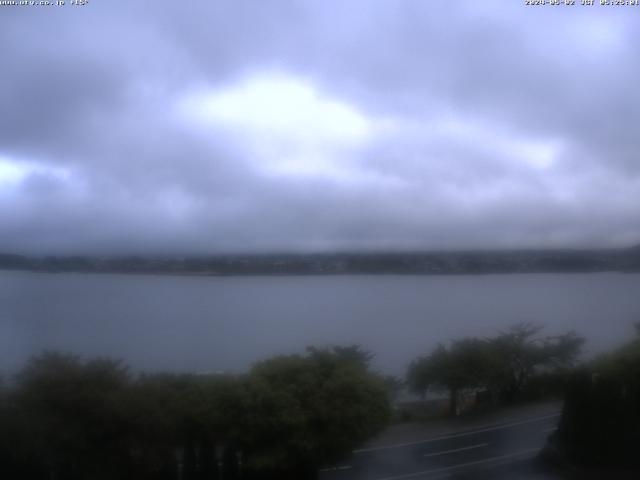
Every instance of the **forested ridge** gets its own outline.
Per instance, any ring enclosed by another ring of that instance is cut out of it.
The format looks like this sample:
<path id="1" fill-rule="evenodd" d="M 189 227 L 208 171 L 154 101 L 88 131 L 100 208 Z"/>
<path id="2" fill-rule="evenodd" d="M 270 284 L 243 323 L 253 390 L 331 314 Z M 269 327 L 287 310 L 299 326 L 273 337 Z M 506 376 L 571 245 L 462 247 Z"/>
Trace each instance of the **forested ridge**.
<path id="1" fill-rule="evenodd" d="M 592 272 L 611 271 L 634 272 L 640 271 L 640 246 L 626 249 L 587 250 L 515 250 L 428 252 L 281 254 L 234 254 L 175 256 L 134 255 L 118 256 L 32 256 L 9 254 L 0 254 L 0 269 L 6 269 L 51 272 L 88 272 L 211 275 L 265 275 L 378 274 L 464 274 L 554 272 Z"/>

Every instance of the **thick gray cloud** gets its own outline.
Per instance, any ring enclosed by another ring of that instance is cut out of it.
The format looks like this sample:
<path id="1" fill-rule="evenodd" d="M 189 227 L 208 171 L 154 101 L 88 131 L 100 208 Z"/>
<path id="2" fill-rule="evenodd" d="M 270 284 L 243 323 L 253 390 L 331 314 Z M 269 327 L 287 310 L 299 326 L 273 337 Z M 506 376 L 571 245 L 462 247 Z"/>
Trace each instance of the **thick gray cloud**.
<path id="1" fill-rule="evenodd" d="M 0 184 L 0 250 L 55 253 L 198 252 L 288 250 L 583 246 L 625 245 L 640 242 L 640 138 L 638 134 L 640 95 L 635 83 L 640 67 L 634 48 L 640 35 L 635 7 L 526 7 L 516 2 L 450 2 L 396 1 L 156 2 L 92 1 L 85 7 L 0 6 Z"/>

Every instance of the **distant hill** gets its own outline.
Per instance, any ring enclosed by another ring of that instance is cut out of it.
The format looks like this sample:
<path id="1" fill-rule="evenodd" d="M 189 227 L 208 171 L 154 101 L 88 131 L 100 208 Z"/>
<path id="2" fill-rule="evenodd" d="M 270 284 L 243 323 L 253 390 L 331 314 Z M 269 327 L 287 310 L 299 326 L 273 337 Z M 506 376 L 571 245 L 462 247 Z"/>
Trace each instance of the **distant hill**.
<path id="1" fill-rule="evenodd" d="M 605 271 L 640 272 L 640 245 L 628 249 L 576 250 L 529 250 L 445 252 L 377 253 L 289 254 L 255 254 L 170 257 L 148 256 L 95 257 L 89 256 L 26 256 L 0 253 L 0 269 L 7 269 L 46 272 L 91 272 L 199 275 L 315 275 L 338 274 L 469 274 L 555 272 L 601 272 Z"/>

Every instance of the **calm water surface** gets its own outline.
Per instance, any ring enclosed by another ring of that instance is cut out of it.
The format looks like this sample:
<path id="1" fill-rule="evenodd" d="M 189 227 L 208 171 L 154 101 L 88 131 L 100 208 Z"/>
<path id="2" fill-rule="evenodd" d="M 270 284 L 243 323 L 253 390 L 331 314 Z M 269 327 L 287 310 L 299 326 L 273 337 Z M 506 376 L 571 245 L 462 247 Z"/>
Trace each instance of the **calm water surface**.
<path id="1" fill-rule="evenodd" d="M 544 323 L 549 335 L 574 329 L 586 337 L 592 353 L 615 345 L 633 336 L 632 322 L 640 320 L 640 274 L 544 274 L 461 276 L 390 276 L 189 277 L 85 274 L 47 274 L 0 271 L 0 371 L 16 370 L 27 357 L 44 349 L 57 349 L 91 356 L 100 355 L 121 358 L 136 369 L 186 371 L 244 371 L 255 361 L 273 354 L 298 352 L 311 344 L 358 343 L 376 353 L 375 366 L 386 373 L 402 374 L 411 359 L 430 350 L 437 342 L 468 335 L 490 335 L 514 323 L 527 320 Z"/>

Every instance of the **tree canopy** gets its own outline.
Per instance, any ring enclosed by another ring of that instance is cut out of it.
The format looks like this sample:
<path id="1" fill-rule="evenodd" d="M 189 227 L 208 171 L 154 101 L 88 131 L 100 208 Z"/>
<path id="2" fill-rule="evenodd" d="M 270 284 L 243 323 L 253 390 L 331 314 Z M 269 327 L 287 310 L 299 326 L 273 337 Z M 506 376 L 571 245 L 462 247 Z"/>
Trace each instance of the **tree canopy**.
<path id="1" fill-rule="evenodd" d="M 306 355 L 279 356 L 259 363 L 249 373 L 248 389 L 250 405 L 248 409 L 256 416 L 250 419 L 251 427 L 247 429 L 251 436 L 245 441 L 254 462 L 264 469 L 277 469 L 284 465 L 303 470 L 311 469 L 320 464 L 336 461 L 379 430 L 388 421 L 390 413 L 387 391 L 383 379 L 368 371 L 368 363 L 372 356 L 356 347 L 308 348 Z"/>
<path id="2" fill-rule="evenodd" d="M 314 478 L 320 465 L 337 460 L 382 428 L 390 416 L 389 397 L 384 379 L 368 369 L 371 354 L 356 346 L 309 348 L 304 355 L 277 356 L 258 363 L 243 376 L 163 374 L 133 376 L 120 362 L 107 359 L 84 360 L 77 356 L 51 352 L 32 358 L 18 375 L 14 385 L 0 392 L 0 462 L 13 479 L 144 479 L 257 478 Z"/>
<path id="3" fill-rule="evenodd" d="M 407 372 L 407 384 L 414 393 L 423 394 L 430 390 L 444 390 L 450 393 L 450 411 L 453 415 L 457 410 L 457 400 L 459 392 L 466 389 L 484 389 L 490 392 L 493 397 L 513 401 L 520 393 L 534 373 L 542 371 L 557 370 L 572 365 L 578 357 L 584 340 L 572 331 L 562 335 L 542 337 L 538 335 L 542 327 L 528 323 L 521 323 L 494 337 L 486 338 L 466 338 L 452 341 L 448 345 L 440 344 L 429 354 L 418 358 L 411 363 Z"/>
<path id="4" fill-rule="evenodd" d="M 640 469 L 640 330 L 636 324 L 636 337 L 622 346 L 612 351 L 601 355 L 584 366 L 572 376 L 558 428 L 551 440 L 555 452 L 571 462 L 588 466 L 595 466 Z"/>

